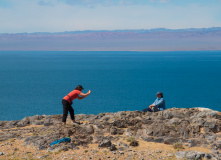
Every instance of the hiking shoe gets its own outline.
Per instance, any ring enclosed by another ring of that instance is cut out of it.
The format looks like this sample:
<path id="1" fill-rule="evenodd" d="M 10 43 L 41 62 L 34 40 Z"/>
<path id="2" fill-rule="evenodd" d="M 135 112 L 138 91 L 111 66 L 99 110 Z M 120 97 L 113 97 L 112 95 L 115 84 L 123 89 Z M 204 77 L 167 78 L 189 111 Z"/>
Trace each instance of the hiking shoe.
<path id="1" fill-rule="evenodd" d="M 72 123 L 80 125 L 81 123 L 80 122 L 76 122 L 76 121 Z"/>

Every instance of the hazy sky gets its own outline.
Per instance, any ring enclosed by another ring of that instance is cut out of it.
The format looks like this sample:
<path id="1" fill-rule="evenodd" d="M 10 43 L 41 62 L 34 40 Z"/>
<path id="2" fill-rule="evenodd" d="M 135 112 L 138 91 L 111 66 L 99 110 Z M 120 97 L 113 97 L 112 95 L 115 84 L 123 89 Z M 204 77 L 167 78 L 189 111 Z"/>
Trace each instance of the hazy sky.
<path id="1" fill-rule="evenodd" d="M 198 28 L 221 27 L 221 0 L 0 0 L 0 33 L 40 32 L 57 32 L 83 30 L 105 30 L 128 29 L 141 29 L 164 28 L 176 29 L 189 28 Z"/>

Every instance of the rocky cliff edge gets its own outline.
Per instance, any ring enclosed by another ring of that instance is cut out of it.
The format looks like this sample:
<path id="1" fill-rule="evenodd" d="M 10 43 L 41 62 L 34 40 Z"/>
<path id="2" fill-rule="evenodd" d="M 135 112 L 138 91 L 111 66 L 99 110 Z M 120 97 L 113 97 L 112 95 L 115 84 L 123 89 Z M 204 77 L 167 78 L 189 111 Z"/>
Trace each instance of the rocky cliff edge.
<path id="1" fill-rule="evenodd" d="M 62 115 L 37 115 L 30 117 L 25 117 L 24 119 L 16 121 L 0 121 L 0 159 L 53 159 L 142 159 L 214 159 L 221 160 L 221 113 L 216 111 L 200 108 L 172 108 L 168 110 L 151 113 L 145 113 L 138 111 L 123 111 L 115 113 L 101 113 L 97 115 L 90 115 L 80 114 L 76 115 L 76 121 L 81 121 L 80 125 L 71 123 L 69 117 L 66 125 L 61 124 Z M 65 142 L 50 146 L 50 143 L 65 137 L 70 137 L 72 142 Z"/>

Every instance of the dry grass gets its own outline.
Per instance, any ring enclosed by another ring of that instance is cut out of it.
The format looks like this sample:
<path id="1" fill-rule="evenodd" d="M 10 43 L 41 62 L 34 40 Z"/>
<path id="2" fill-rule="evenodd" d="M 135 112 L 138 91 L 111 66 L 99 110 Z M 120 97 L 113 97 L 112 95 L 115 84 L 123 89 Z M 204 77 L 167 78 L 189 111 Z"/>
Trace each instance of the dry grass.
<path id="1" fill-rule="evenodd" d="M 54 159 L 58 158 L 58 160 L 63 159 L 60 157 L 66 157 L 72 159 L 79 159 L 78 155 L 79 157 L 80 155 L 83 159 L 87 159 L 90 157 L 93 159 L 103 159 L 109 157 L 111 158 L 109 159 L 116 159 L 120 160 L 127 159 L 129 154 L 135 159 L 139 159 L 139 154 L 143 153 L 145 154 L 141 155 L 145 159 L 147 159 L 146 155 L 150 153 L 158 158 L 159 158 L 168 154 L 171 153 L 175 154 L 178 151 L 176 150 L 181 148 L 185 151 L 190 150 L 198 151 L 202 152 L 209 153 L 211 152 L 209 148 L 196 147 L 186 148 L 188 147 L 183 147 L 182 143 L 180 144 L 176 144 L 173 146 L 160 143 L 148 142 L 138 139 L 138 140 L 133 137 L 134 136 L 127 137 L 123 135 L 121 136 L 120 136 L 118 141 L 113 141 L 112 143 L 117 146 L 118 149 L 121 148 L 116 145 L 120 142 L 129 143 L 136 141 L 139 142 L 139 146 L 131 148 L 129 148 L 135 152 L 131 152 L 131 151 L 127 153 L 127 150 L 125 150 L 123 155 L 119 155 L 117 150 L 117 154 L 114 154 L 107 149 L 105 148 L 98 148 L 98 144 L 97 143 L 89 144 L 87 149 L 83 148 L 84 147 L 79 146 L 80 150 L 73 150 L 69 149 L 69 150 L 65 152 L 63 151 L 52 153 L 47 152 L 47 150 L 40 150 L 42 151 L 37 150 L 34 146 L 28 146 L 23 144 L 24 140 L 14 139 L 9 139 L 5 141 L 0 141 L 1 151 L 4 153 L 8 153 L 3 155 L 2 155 L 0 159 L 21 159 L 25 157 L 27 158 L 25 159 L 35 159 L 43 156 L 48 155 L 45 159 Z M 163 151 L 162 152 L 156 153 L 152 151 L 157 150 Z M 173 156 L 167 159 L 174 160 L 176 159 Z M 105 132 L 104 136 L 109 136 L 110 134 Z M 94 154 L 91 154 L 93 150 L 96 151 Z M 8 143 L 9 142 L 13 145 L 9 145 Z M 17 149 L 15 153 L 15 148 L 19 149 L 18 150 Z M 134 153 L 139 153 L 138 155 Z M 153 157 L 149 159 L 154 159 Z"/>

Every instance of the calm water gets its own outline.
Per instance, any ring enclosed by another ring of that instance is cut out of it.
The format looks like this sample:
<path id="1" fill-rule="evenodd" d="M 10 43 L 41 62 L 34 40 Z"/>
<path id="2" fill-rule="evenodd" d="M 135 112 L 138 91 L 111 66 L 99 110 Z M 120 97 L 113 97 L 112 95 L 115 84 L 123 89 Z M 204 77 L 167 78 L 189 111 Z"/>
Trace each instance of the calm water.
<path id="1" fill-rule="evenodd" d="M 86 89 L 82 92 L 92 91 L 91 95 L 81 101 L 74 100 L 74 108 L 76 114 L 84 113 L 85 114 L 97 114 L 103 112 L 114 112 L 126 110 L 140 110 L 148 106 L 155 100 L 157 91 L 163 91 L 167 108 L 176 107 L 180 108 L 201 107 L 205 107 L 221 111 L 221 100 L 220 96 L 221 90 L 221 51 L 175 52 L 10 52 L 0 51 L 0 58 L 0 120 L 17 120 L 28 116 L 48 114 L 46 115 L 62 114 L 62 106 L 61 101 L 63 97 L 75 88 L 79 83 Z"/>

